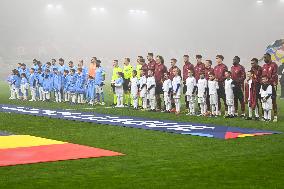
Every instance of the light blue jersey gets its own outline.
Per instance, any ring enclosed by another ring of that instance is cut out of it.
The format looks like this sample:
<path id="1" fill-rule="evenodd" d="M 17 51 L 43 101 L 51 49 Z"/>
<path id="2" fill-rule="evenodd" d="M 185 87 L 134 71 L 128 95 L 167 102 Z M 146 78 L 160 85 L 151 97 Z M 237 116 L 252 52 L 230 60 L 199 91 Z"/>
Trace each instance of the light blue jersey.
<path id="1" fill-rule="evenodd" d="M 52 90 L 53 81 L 52 78 L 51 74 L 44 74 L 43 77 L 43 90 L 46 92 L 51 92 Z"/>
<path id="2" fill-rule="evenodd" d="M 95 84 L 100 86 L 104 81 L 105 72 L 103 68 L 102 67 L 98 67 L 97 69 L 96 67 L 95 80 Z"/>
<path id="3" fill-rule="evenodd" d="M 87 90 L 86 97 L 88 101 L 94 100 L 95 96 L 95 80 L 93 79 L 88 79 L 87 84 Z"/>
<path id="4" fill-rule="evenodd" d="M 53 78 L 53 91 L 58 92 L 62 89 L 62 85 L 63 81 L 62 76 L 61 74 L 54 74 L 52 78 Z"/>
<path id="5" fill-rule="evenodd" d="M 30 73 L 28 68 L 27 68 L 24 70 L 21 68 L 18 70 L 20 75 L 23 73 L 25 73 L 27 78 L 29 77 Z"/>
<path id="6" fill-rule="evenodd" d="M 30 87 L 36 87 L 36 74 L 34 73 L 30 75 L 28 80 Z"/>
<path id="7" fill-rule="evenodd" d="M 58 67 L 58 71 L 63 75 L 64 74 L 64 70 L 67 70 L 67 67 L 64 65 L 61 66 L 60 64 Z"/>
<path id="8" fill-rule="evenodd" d="M 79 74 L 77 74 L 76 87 L 76 93 L 79 94 L 84 94 L 85 92 L 85 75 L 84 77 L 83 73 Z"/>
<path id="9" fill-rule="evenodd" d="M 75 75 L 69 75 L 67 82 L 67 92 L 74 93 L 76 92 L 76 79 L 77 79 Z"/>
<path id="10" fill-rule="evenodd" d="M 21 82 L 21 78 L 17 75 L 13 75 L 12 79 L 12 83 L 15 87 L 16 88 L 20 88 Z"/>

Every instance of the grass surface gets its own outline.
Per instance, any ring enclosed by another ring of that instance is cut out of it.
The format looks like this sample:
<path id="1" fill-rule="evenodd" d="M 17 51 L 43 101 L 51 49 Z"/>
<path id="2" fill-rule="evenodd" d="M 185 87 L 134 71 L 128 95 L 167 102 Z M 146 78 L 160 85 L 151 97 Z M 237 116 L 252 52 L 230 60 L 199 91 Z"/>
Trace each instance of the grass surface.
<path id="1" fill-rule="evenodd" d="M 98 158 L 14 166 L 0 168 L 0 188 L 6 189 L 17 188 L 121 188 L 225 188 L 284 188 L 284 135 L 282 134 L 226 140 L 194 136 L 189 136 L 145 130 L 70 121 L 14 114 L 0 113 L 0 130 L 7 131 L 17 134 L 26 134 L 106 149 L 123 153 L 127 156 Z M 84 105 L 72 106 L 68 104 L 45 103 L 39 102 L 23 102 L 7 100 L 9 93 L 7 86 L 0 82 L 0 104 L 17 104 L 23 106 L 54 108 L 64 108 L 77 109 L 81 111 L 93 111 L 100 113 L 145 117 L 159 119 L 165 119 L 222 125 L 273 130 L 284 132 L 284 115 L 282 109 L 284 101 L 278 101 L 279 110 L 279 123 L 267 123 L 234 119 L 189 117 L 184 115 L 178 117 L 174 115 L 136 111 L 129 109 L 118 110 L 109 109 L 99 106 L 92 110 L 85 110 L 81 108 L 90 107 Z M 111 97 L 107 95 L 107 103 L 111 104 Z"/>

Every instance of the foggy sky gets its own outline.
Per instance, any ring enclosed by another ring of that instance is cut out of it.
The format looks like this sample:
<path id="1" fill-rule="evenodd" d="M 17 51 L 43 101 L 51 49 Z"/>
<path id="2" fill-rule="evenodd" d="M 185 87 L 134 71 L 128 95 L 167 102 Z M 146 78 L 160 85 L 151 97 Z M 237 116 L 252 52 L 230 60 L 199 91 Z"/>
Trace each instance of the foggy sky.
<path id="1" fill-rule="evenodd" d="M 283 16 L 284 4 L 277 0 L 264 0 L 264 5 L 258 5 L 255 0 L 131 0 L 106 0 L 101 1 L 77 0 L 0 0 L 0 54 L 1 76 L 19 62 L 23 62 L 29 65 L 33 58 L 46 62 L 53 58 L 63 58 L 67 61 L 72 60 L 77 63 L 79 59 L 84 59 L 87 65 L 93 55 L 101 59 L 104 67 L 110 68 L 112 59 L 122 60 L 123 57 L 131 57 L 133 65 L 136 65 L 136 57 L 141 54 L 146 58 L 147 51 L 164 56 L 168 67 L 171 58 L 177 58 L 181 66 L 183 54 L 189 54 L 193 63 L 196 54 L 201 54 L 206 59 L 214 60 L 216 54 L 224 54 L 226 65 L 231 65 L 233 56 L 237 55 L 241 57 L 242 64 L 249 64 L 249 60 L 254 57 L 261 57 L 267 45 L 280 38 L 284 38 L 284 21 Z M 143 15 L 129 14 L 130 9 L 146 10 L 147 14 Z M 62 5 L 62 10 L 51 10 L 47 8 L 47 4 Z M 100 13 L 92 11 L 92 7 L 104 7 L 106 12 Z"/>

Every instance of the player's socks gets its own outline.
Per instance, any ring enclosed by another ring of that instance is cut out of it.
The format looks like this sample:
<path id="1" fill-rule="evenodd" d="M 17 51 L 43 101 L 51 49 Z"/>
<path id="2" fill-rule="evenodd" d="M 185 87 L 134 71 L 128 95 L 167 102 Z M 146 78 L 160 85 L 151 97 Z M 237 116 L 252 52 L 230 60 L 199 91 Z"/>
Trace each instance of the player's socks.
<path id="1" fill-rule="evenodd" d="M 113 99 L 113 104 L 116 105 L 117 103 L 117 95 L 114 94 Z"/>

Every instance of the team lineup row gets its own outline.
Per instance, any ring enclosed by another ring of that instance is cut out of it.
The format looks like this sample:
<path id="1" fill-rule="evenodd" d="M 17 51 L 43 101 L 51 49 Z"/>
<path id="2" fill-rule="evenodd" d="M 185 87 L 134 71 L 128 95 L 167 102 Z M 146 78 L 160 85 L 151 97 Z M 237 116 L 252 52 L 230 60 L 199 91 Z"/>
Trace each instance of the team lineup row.
<path id="1" fill-rule="evenodd" d="M 207 60 L 203 63 L 201 55 L 196 55 L 196 65 L 190 64 L 188 55 L 184 55 L 184 64 L 182 70 L 176 66 L 177 60 L 173 58 L 169 70 L 164 64 L 164 60 L 162 56 L 158 56 L 154 59 L 153 53 L 148 53 L 147 59 L 148 64 L 142 56 L 138 56 L 136 69 L 133 69 L 129 58 L 125 58 L 123 69 L 118 66 L 118 60 L 113 60 L 113 70 L 111 82 L 114 95 L 114 103 L 115 107 L 133 106 L 136 110 L 140 105 L 143 110 L 173 112 L 180 115 L 181 107 L 181 100 L 182 92 L 185 96 L 186 109 L 188 109 L 188 115 L 213 116 L 221 115 L 221 98 L 225 107 L 225 117 L 231 118 L 238 115 L 238 104 L 240 101 L 241 109 L 241 117 L 245 117 L 245 103 L 248 103 L 248 114 L 246 119 L 252 119 L 253 110 L 255 113 L 255 119 L 259 120 L 260 114 L 259 112 L 261 103 L 263 120 L 268 121 L 272 120 L 271 115 L 271 110 L 274 109 L 274 117 L 273 121 L 277 121 L 277 115 L 276 92 L 278 81 L 277 69 L 278 67 L 276 63 L 272 62 L 270 54 L 265 54 L 264 59 L 265 63 L 262 67 L 258 65 L 258 59 L 254 58 L 251 61 L 251 68 L 247 73 L 241 64 L 238 56 L 234 57 L 232 66 L 230 72 L 227 66 L 223 62 L 224 58 L 221 54 L 216 56 L 216 65 L 213 69 L 211 60 Z M 63 59 L 59 59 L 59 65 L 57 65 L 55 59 L 43 65 L 36 59 L 33 60 L 33 65 L 30 69 L 24 64 L 19 63 L 17 69 L 14 69 L 8 79 L 11 93 L 10 99 L 28 99 L 28 91 L 30 91 L 31 97 L 30 101 L 42 100 L 43 101 L 50 101 L 52 93 L 56 102 L 87 103 L 92 104 L 99 103 L 104 104 L 104 95 L 105 71 L 101 65 L 101 61 L 93 56 L 89 68 L 84 67 L 82 60 L 76 67 L 72 61 L 66 66 Z"/>

